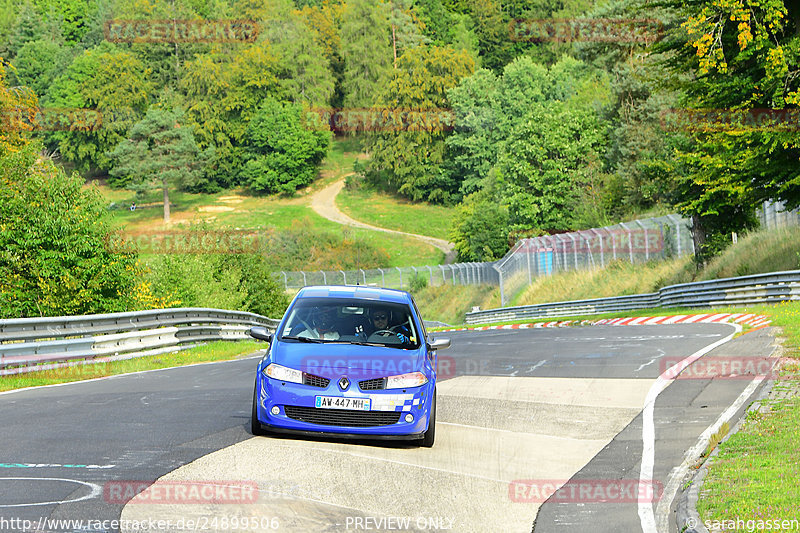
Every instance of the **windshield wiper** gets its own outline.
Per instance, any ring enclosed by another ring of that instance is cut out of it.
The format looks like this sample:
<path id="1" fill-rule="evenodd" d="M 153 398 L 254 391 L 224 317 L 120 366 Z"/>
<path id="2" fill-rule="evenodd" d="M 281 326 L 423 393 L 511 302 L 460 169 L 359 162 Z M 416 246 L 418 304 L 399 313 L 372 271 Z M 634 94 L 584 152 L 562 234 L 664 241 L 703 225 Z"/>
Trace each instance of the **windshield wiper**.
<path id="1" fill-rule="evenodd" d="M 281 340 L 297 340 L 302 342 L 315 343 L 324 343 L 328 341 L 321 339 L 316 339 L 307 337 L 291 336 L 283 336 Z"/>
<path id="2" fill-rule="evenodd" d="M 385 347 L 386 345 L 382 343 L 375 343 L 363 341 L 348 341 L 349 344 L 364 346 L 374 346 Z"/>

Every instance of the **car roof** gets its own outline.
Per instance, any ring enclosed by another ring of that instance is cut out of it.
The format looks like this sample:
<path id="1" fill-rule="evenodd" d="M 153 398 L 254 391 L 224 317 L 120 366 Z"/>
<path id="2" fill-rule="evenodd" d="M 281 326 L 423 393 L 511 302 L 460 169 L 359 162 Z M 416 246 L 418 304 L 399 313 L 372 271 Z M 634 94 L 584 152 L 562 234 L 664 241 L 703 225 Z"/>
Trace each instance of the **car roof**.
<path id="1" fill-rule="evenodd" d="M 300 289 L 296 297 L 298 298 L 350 298 L 383 301 L 398 303 L 411 304 L 411 296 L 405 291 L 367 286 L 308 286 Z"/>

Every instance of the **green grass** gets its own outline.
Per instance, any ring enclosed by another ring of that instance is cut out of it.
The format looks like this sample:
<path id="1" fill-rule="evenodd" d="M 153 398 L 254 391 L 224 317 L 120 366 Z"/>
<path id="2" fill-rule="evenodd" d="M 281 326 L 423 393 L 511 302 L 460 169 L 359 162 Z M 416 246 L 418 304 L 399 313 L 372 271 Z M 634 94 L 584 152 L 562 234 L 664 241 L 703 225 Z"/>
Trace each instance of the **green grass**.
<path id="1" fill-rule="evenodd" d="M 446 207 L 420 203 L 414 203 L 396 198 L 388 194 L 365 189 L 353 191 L 346 188 L 337 196 L 336 203 L 340 210 L 355 219 L 383 228 L 434 237 L 447 240 L 454 209 Z"/>
<path id="2" fill-rule="evenodd" d="M 754 232 L 740 239 L 738 243 L 727 248 L 724 253 L 712 260 L 702 272 L 701 279 L 706 280 L 788 270 L 797 270 L 800 266 L 800 257 L 797 253 L 800 249 L 800 235 L 797 228 L 783 228 L 774 230 Z"/>
<path id="3" fill-rule="evenodd" d="M 738 517 L 743 520 L 785 520 L 800 519 L 800 496 L 797 488 L 800 484 L 800 446 L 800 397 L 769 402 L 770 410 L 764 414 L 758 411 L 749 412 L 739 431 L 719 446 L 719 454 L 712 459 L 701 492 L 698 508 L 702 520 L 727 520 Z M 776 387 L 800 387 L 796 367 L 794 377 L 777 383 Z"/>
<path id="4" fill-rule="evenodd" d="M 518 295 L 511 305 L 523 305 L 639 294 L 654 292 L 664 285 L 673 283 L 692 261 L 688 256 L 667 261 L 633 264 L 621 261 L 613 262 L 604 269 L 569 271 L 538 278 Z M 682 281 L 691 281 L 685 277 Z"/>
<path id="5" fill-rule="evenodd" d="M 41 371 L 0 377 L 0 391 L 4 391 L 29 387 L 71 382 L 134 372 L 181 366 L 199 363 L 229 360 L 243 357 L 265 348 L 266 344 L 253 341 L 217 341 L 193 348 L 177 352 L 106 363 L 88 364 L 52 370 Z"/>
<path id="6" fill-rule="evenodd" d="M 448 324 L 455 325 L 463 323 L 465 313 L 471 311 L 473 306 L 478 306 L 483 309 L 488 308 L 499 307 L 500 300 L 498 287 L 483 285 L 440 285 L 442 286 L 427 287 L 413 293 L 416 302 L 424 319 L 430 321 L 440 321 Z"/>
<path id="7" fill-rule="evenodd" d="M 254 195 L 244 190 L 232 190 L 211 194 L 195 194 L 183 192 L 170 192 L 171 224 L 168 228 L 172 232 L 188 226 L 201 224 L 209 231 L 225 229 L 266 230 L 273 232 L 287 232 L 302 227 L 307 235 L 332 234 L 343 242 L 339 248 L 316 251 L 310 260 L 299 255 L 293 260 L 282 254 L 281 261 L 275 267 L 284 270 L 304 270 L 335 269 L 341 261 L 332 260 L 346 253 L 359 254 L 358 250 L 368 250 L 367 257 L 381 258 L 380 264 L 362 263 L 364 268 L 427 265 L 436 265 L 445 261 L 443 252 L 414 238 L 391 235 L 381 232 L 345 227 L 321 217 L 312 210 L 309 203 L 311 193 L 351 173 L 354 162 L 361 152 L 361 140 L 351 137 L 335 139 L 322 166 L 319 179 L 292 198 Z M 125 208 L 110 210 L 112 226 L 132 233 L 165 231 L 161 191 L 152 191 L 138 199 L 132 191 L 112 189 L 103 185 L 87 185 L 98 190 L 108 204 L 114 203 Z M 433 219 L 431 213 L 445 208 L 432 208 L 419 215 Z M 138 208 L 132 212 L 127 208 L 135 200 Z M 311 247 L 316 246 L 311 238 L 302 244 Z M 319 239 L 320 243 L 330 242 L 330 239 Z M 359 264 L 358 258 L 354 257 L 353 264 Z M 364 221 L 382 225 L 377 221 L 373 222 L 368 219 Z"/>
<path id="8" fill-rule="evenodd" d="M 240 191 L 225 191 L 214 195 L 179 193 L 174 193 L 170 202 L 175 204 L 172 210 L 172 218 L 177 224 L 182 221 L 193 224 L 202 223 L 209 229 L 272 229 L 283 231 L 296 228 L 300 225 L 308 226 L 308 231 L 312 233 L 327 232 L 343 236 L 345 240 L 357 241 L 388 254 L 388 262 L 380 267 L 431 265 L 441 264 L 445 258 L 443 252 L 414 238 L 392 235 L 381 232 L 345 227 L 323 218 L 313 211 L 309 205 L 298 199 L 282 199 L 278 197 L 260 197 L 243 195 Z M 132 212 L 127 209 L 110 211 L 114 226 L 131 232 L 164 230 L 162 209 L 160 204 L 152 206 L 138 208 Z M 296 263 L 282 266 L 289 270 L 319 269 L 318 265 Z M 118 192 L 106 187 L 100 187 L 101 194 L 113 196 Z M 219 199 L 227 196 L 237 196 L 235 203 Z M 170 225 L 170 232 L 179 229 L 181 224 Z M 233 210 L 219 211 L 218 208 L 233 208 Z"/>

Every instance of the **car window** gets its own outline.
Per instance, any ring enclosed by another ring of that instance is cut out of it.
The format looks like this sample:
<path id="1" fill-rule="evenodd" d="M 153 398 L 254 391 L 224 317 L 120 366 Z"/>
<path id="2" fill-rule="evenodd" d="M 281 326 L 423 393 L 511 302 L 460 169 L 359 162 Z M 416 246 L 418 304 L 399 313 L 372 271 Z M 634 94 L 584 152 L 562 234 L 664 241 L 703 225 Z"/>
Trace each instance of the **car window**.
<path id="1" fill-rule="evenodd" d="M 422 337 L 414 321 L 412 308 L 405 304 L 377 301 L 340 298 L 298 298 L 290 309 L 280 335 L 280 339 L 312 339 L 322 342 L 336 342 L 367 343 L 407 349 L 418 348 Z"/>

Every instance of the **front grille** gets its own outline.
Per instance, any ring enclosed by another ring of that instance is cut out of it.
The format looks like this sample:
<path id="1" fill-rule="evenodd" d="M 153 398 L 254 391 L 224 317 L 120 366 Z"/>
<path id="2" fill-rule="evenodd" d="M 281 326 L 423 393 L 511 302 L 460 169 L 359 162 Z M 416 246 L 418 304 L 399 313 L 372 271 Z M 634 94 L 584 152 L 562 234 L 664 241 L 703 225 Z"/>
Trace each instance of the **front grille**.
<path id="1" fill-rule="evenodd" d="M 363 411 L 332 409 L 320 409 L 311 407 L 287 406 L 283 408 L 287 416 L 293 419 L 305 422 L 322 425 L 353 427 L 367 427 L 391 425 L 399 421 L 401 413 L 392 411 Z"/>
<path id="2" fill-rule="evenodd" d="M 330 380 L 327 378 L 317 376 L 305 373 L 303 373 L 303 384 L 306 385 L 322 388 L 326 388 L 329 384 Z"/>
<path id="3" fill-rule="evenodd" d="M 373 379 L 365 380 L 359 382 L 359 386 L 361 390 L 382 390 L 386 388 L 386 378 L 377 378 Z"/>

